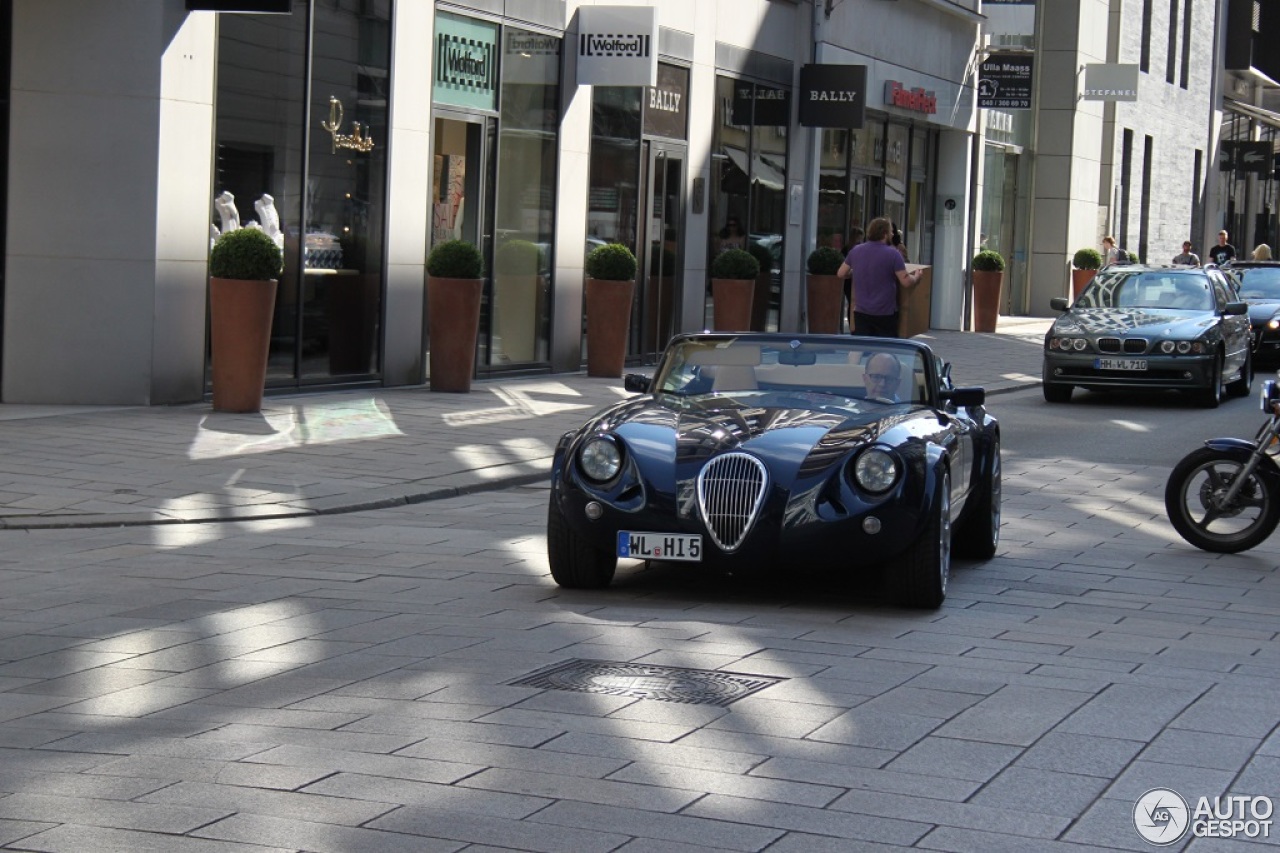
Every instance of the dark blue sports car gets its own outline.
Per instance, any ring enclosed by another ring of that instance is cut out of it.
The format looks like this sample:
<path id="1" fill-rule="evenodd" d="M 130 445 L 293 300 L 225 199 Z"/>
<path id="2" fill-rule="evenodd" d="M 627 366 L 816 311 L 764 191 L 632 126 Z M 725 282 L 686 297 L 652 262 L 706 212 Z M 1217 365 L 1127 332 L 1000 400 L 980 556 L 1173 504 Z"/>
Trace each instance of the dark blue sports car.
<path id="1" fill-rule="evenodd" d="M 554 457 L 547 532 L 549 567 L 556 582 L 564 587 L 597 588 L 610 584 L 619 558 L 706 564 L 738 573 L 783 575 L 805 566 L 823 566 L 839 572 L 880 570 L 899 604 L 936 609 L 946 596 L 953 540 L 959 553 L 981 559 L 993 557 L 999 539 L 1001 466 L 998 422 L 984 410 L 984 389 L 953 387 L 948 370 L 924 344 L 907 340 L 838 336 L 707 333 L 674 337 L 652 377 L 629 374 L 625 386 L 638 395 L 597 413 L 585 426 L 561 437 Z"/>

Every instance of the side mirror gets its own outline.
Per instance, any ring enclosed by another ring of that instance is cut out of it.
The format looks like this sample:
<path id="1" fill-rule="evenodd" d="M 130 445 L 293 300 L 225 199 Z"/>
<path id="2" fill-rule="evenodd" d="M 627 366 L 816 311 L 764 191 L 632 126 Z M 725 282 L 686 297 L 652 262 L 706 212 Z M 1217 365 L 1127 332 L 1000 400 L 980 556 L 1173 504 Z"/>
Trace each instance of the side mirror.
<path id="1" fill-rule="evenodd" d="M 949 402 L 959 407 L 970 408 L 983 405 L 985 401 L 985 388 L 975 386 L 973 387 L 960 387 L 944 390 L 940 393 L 940 398 L 944 403 Z"/>
<path id="2" fill-rule="evenodd" d="M 652 378 L 644 374 L 626 374 L 624 377 L 624 389 L 629 392 L 636 393 L 647 393 L 650 389 Z"/>
<path id="3" fill-rule="evenodd" d="M 1050 300 L 1049 305 L 1052 310 L 1061 311 L 1066 312 L 1069 308 L 1069 302 L 1067 298 L 1063 297 L 1055 297 Z"/>
<path id="4" fill-rule="evenodd" d="M 1248 305 L 1244 302 L 1228 302 L 1224 309 L 1224 315 L 1233 316 L 1244 315 L 1248 313 Z"/>

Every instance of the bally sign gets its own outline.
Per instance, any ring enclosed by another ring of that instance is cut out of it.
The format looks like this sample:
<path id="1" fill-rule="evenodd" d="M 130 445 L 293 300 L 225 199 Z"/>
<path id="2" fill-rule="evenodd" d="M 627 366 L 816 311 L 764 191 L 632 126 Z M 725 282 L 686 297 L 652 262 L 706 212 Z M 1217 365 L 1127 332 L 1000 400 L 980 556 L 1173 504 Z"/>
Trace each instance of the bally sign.
<path id="1" fill-rule="evenodd" d="M 865 113 L 866 65 L 827 65 L 809 64 L 803 66 L 800 73 L 799 116 L 801 126 L 857 129 L 862 127 Z"/>
<path id="2" fill-rule="evenodd" d="M 919 88 L 908 90 L 899 82 L 890 80 L 885 82 L 884 95 L 884 104 L 890 105 L 917 112 L 932 115 L 937 114 L 937 99 L 935 93 Z"/>
<path id="3" fill-rule="evenodd" d="M 654 86 L 657 82 L 657 25 L 656 10 L 652 7 L 582 6 L 577 11 L 578 27 L 577 76 L 579 84 L 619 86 Z"/>

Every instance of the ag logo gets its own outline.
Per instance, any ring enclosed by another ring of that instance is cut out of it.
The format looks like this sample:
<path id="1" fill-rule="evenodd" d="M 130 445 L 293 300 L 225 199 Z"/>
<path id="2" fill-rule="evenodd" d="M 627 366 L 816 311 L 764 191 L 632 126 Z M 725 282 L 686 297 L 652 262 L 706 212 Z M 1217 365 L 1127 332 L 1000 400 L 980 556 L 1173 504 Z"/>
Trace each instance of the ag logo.
<path id="1" fill-rule="evenodd" d="M 1139 798 L 1134 807 L 1133 818 L 1135 827 L 1144 840 L 1154 845 L 1163 846 L 1175 843 L 1182 838 L 1188 827 L 1189 811 L 1185 800 L 1174 790 L 1163 788 L 1156 788 L 1148 791 Z"/>

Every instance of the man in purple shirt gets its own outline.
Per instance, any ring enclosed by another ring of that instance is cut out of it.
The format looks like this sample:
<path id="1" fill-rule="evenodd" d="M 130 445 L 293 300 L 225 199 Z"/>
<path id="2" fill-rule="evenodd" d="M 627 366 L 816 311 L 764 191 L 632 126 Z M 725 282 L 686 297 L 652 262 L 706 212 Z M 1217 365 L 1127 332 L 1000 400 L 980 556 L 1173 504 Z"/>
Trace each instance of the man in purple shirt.
<path id="1" fill-rule="evenodd" d="M 898 288 L 909 289 L 919 282 L 922 270 L 907 272 L 902 254 L 890 244 L 892 225 L 887 218 L 880 217 L 872 220 L 868 225 L 865 242 L 854 246 L 848 253 L 837 274 L 841 279 L 852 274 L 854 303 L 854 327 L 851 334 L 884 337 L 898 337 Z"/>

